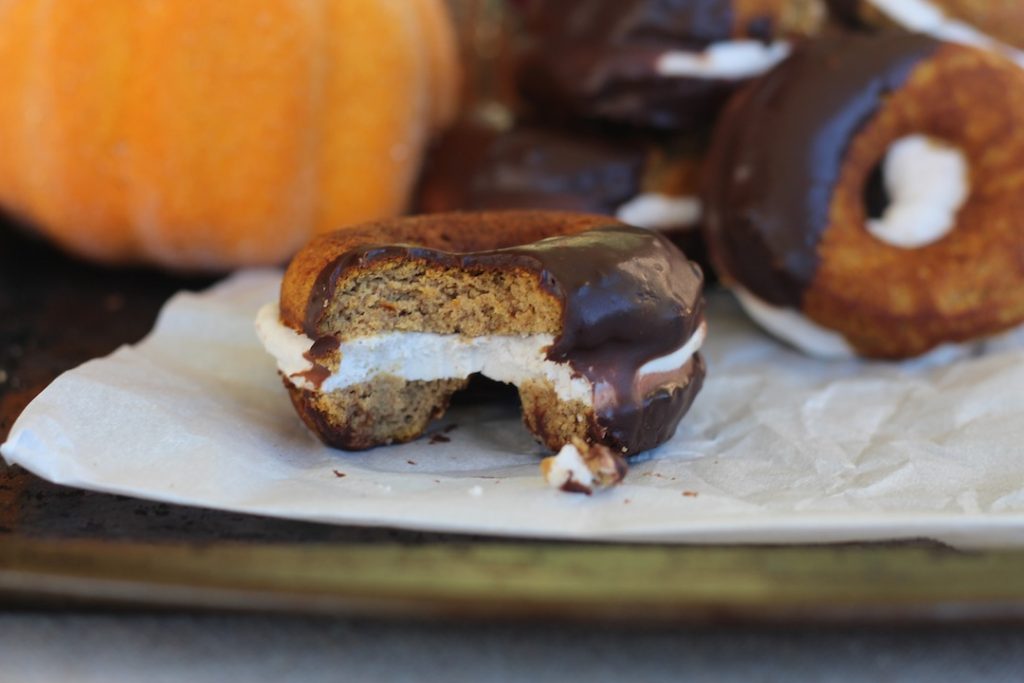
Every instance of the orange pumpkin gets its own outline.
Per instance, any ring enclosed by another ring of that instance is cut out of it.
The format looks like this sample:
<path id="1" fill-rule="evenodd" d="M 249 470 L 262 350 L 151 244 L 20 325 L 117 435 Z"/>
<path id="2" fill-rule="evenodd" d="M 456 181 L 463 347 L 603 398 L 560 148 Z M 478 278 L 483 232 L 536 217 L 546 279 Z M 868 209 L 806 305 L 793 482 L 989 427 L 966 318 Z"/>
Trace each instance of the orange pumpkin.
<path id="1" fill-rule="evenodd" d="M 443 0 L 252 0 L 224 2 L 204 0 L 0 0 L 0 60 L 5 78 L 0 90 L 0 205 L 70 251 L 106 263 L 147 263 L 182 269 L 214 269 L 282 262 L 314 234 L 343 224 L 394 215 L 403 209 L 430 131 L 453 115 L 458 83 L 453 37 Z"/>

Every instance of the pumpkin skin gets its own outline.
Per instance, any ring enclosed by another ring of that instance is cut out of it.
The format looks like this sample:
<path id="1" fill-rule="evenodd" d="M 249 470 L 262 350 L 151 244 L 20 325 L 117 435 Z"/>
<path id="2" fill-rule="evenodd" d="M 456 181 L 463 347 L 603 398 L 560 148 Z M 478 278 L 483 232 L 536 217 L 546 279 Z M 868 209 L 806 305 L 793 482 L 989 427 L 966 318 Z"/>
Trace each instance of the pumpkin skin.
<path id="1" fill-rule="evenodd" d="M 247 0 L 243 3 L 187 0 L 0 0 L 0 64 L 4 65 L 4 84 L 0 91 L 0 205 L 67 250 L 92 260 L 115 264 L 142 263 L 187 270 L 223 270 L 239 266 L 281 263 L 314 234 L 346 224 L 394 215 L 403 210 L 430 132 L 453 115 L 458 84 L 452 31 L 441 0 Z"/>

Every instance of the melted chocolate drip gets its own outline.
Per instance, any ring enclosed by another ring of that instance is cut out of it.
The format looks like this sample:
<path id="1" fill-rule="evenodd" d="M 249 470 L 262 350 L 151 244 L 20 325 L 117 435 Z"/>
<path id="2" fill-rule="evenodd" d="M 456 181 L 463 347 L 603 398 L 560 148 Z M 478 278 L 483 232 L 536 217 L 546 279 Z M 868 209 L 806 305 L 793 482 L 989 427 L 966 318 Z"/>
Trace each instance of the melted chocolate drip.
<path id="1" fill-rule="evenodd" d="M 292 374 L 293 377 L 300 377 L 311 383 L 315 387 L 319 389 L 325 380 L 329 378 L 332 373 L 330 369 L 318 363 L 314 363 L 312 367 L 308 370 Z"/>
<path id="2" fill-rule="evenodd" d="M 315 362 L 328 356 L 339 349 L 340 345 L 340 339 L 333 335 L 326 335 L 318 338 L 312 345 L 303 355 L 308 361 Z"/>
<path id="3" fill-rule="evenodd" d="M 663 235 L 620 224 L 573 235 L 551 238 L 523 246 L 468 253 L 453 253 L 406 245 L 368 246 L 347 252 L 323 271 L 311 294 L 305 328 L 308 334 L 315 331 L 326 300 L 342 272 L 390 259 L 410 259 L 466 271 L 523 270 L 536 273 L 543 287 L 563 302 L 563 329 L 547 353 L 550 360 L 565 362 L 596 386 L 609 388 L 614 400 L 596 410 L 596 423 L 591 427 L 596 438 L 628 455 L 648 449 L 669 439 L 700 387 L 705 367 L 698 356 L 691 379 L 685 387 L 663 388 L 646 396 L 635 395 L 635 377 L 642 364 L 677 350 L 693 335 L 703 320 L 702 276 L 699 268 L 687 260 Z"/>
<path id="4" fill-rule="evenodd" d="M 817 244 L 828 225 L 831 199 L 849 143 L 882 105 L 886 95 L 902 86 L 915 66 L 934 52 L 940 43 L 921 35 L 895 33 L 875 36 L 850 34 L 805 44 L 776 69 L 744 90 L 730 105 L 717 128 L 709 156 L 704 202 L 706 234 L 714 260 L 744 287 L 769 304 L 798 308 L 818 268 Z"/>
<path id="5" fill-rule="evenodd" d="M 693 0 L 685 3 L 666 0 L 573 0 L 569 2 L 536 2 L 526 24 L 535 41 L 524 55 L 519 84 L 527 99 L 541 105 L 537 113 L 563 112 L 572 116 L 585 116 L 624 124 L 670 130 L 705 128 L 737 84 L 727 80 L 660 76 L 654 68 L 659 57 L 668 50 L 700 51 L 712 43 L 743 37 L 770 41 L 775 31 L 771 21 L 764 17 L 736 30 L 731 2 L 723 0 Z"/>

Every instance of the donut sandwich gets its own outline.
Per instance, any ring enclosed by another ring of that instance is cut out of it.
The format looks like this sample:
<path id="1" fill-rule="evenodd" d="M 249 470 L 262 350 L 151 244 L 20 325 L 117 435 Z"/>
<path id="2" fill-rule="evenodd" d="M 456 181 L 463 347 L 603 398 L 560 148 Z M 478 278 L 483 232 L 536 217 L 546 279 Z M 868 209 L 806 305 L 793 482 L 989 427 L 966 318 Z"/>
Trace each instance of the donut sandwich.
<path id="1" fill-rule="evenodd" d="M 270 303 L 259 312 L 256 331 L 276 362 L 295 409 L 311 430 L 330 446 L 352 450 L 409 441 L 421 435 L 474 373 L 517 386 L 525 426 L 552 452 L 571 444 L 599 446 L 620 457 L 653 448 L 670 438 L 702 385 L 706 365 L 698 352 L 705 335 L 701 271 L 662 235 L 601 216 L 546 211 L 496 211 L 413 216 L 348 228 L 316 238 L 294 257 L 284 276 L 279 303 Z"/>

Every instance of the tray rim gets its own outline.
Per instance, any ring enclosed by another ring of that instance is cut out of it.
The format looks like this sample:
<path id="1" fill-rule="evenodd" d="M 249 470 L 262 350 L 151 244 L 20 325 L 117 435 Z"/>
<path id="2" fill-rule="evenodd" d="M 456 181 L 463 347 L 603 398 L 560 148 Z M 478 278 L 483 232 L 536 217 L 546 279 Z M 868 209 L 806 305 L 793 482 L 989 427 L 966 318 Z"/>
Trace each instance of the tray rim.
<path id="1" fill-rule="evenodd" d="M 121 608 L 256 611 L 344 616 L 671 624 L 709 624 L 742 622 L 831 623 L 1009 621 L 1024 624 L 1024 550 L 961 551 L 934 545 L 713 546 L 461 541 L 414 545 L 391 543 L 146 542 L 4 536 L 0 538 L 0 603 L 34 607 Z"/>

